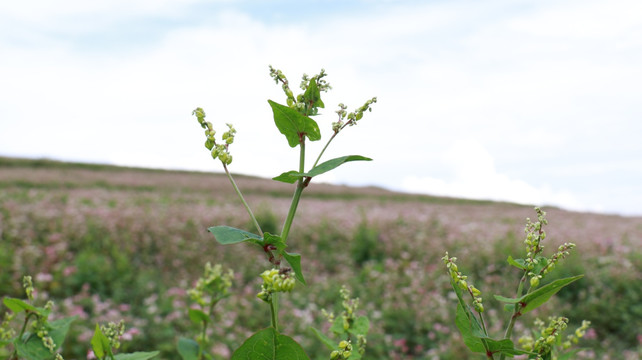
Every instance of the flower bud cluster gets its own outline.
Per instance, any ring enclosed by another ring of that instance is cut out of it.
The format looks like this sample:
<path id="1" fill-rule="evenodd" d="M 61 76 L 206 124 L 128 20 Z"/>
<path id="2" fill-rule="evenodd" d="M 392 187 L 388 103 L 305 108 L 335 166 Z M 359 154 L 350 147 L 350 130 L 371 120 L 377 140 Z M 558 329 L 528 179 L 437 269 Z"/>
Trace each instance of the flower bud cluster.
<path id="1" fill-rule="evenodd" d="M 584 320 L 583 319 L 581 326 L 575 330 L 574 334 L 567 335 L 567 336 L 566 340 L 562 343 L 562 348 L 566 349 L 570 348 L 573 344 L 577 344 L 581 338 L 585 335 L 586 331 L 589 327 L 591 323 L 590 321 Z"/>
<path id="2" fill-rule="evenodd" d="M 282 72 L 283 71 L 273 68 L 270 64 L 269 68 L 270 72 L 270 76 L 274 79 L 277 84 L 280 82 L 282 83 L 282 88 L 288 99 L 289 100 L 294 101 L 294 96 L 290 88 L 289 87 L 289 83 L 286 77 Z"/>
<path id="3" fill-rule="evenodd" d="M 548 261 L 546 265 L 540 272 L 541 275 L 545 275 L 554 269 L 557 264 L 560 260 L 565 258 L 570 255 L 570 251 L 577 246 L 573 243 L 564 243 L 558 247 L 558 251 L 554 254 L 551 257 Z"/>
<path id="4" fill-rule="evenodd" d="M 471 296 L 473 300 L 473 307 L 478 313 L 482 313 L 484 311 L 483 302 L 481 295 L 481 291 L 474 286 L 466 281 L 468 277 L 459 272 L 456 263 L 457 257 L 450 257 L 447 251 L 442 259 L 448 270 L 452 280 L 453 284 L 458 287 L 462 290 L 467 291 Z"/>
<path id="5" fill-rule="evenodd" d="M 339 110 L 335 111 L 338 115 L 339 119 L 337 122 L 332 122 L 332 128 L 335 133 L 337 133 L 346 126 L 351 126 L 356 125 L 357 121 L 361 120 L 365 111 L 372 111 L 371 105 L 377 102 L 377 98 L 373 97 L 372 99 L 367 100 L 365 104 L 358 108 L 353 112 L 348 113 L 346 110 L 348 108 L 342 103 L 339 104 Z M 344 124 L 344 121 L 347 117 L 347 120 Z"/>
<path id="6" fill-rule="evenodd" d="M 270 66 L 270 75 L 278 85 L 279 81 L 286 96 L 287 106 L 307 116 L 313 116 L 318 114 L 318 110 L 317 105 L 306 103 L 306 98 L 304 93 L 300 94 L 295 97 L 292 91 L 289 87 L 289 83 L 283 72 Z M 322 78 L 328 75 L 323 68 L 320 73 L 311 77 L 306 74 L 303 74 L 300 88 L 305 91 L 309 88 L 311 82 L 314 82 L 319 92 L 327 92 L 331 87 L 327 81 Z"/>
<path id="7" fill-rule="evenodd" d="M 526 260 L 525 260 L 528 270 L 532 270 L 537 265 L 539 260 L 536 258 L 543 250 L 541 243 L 546 237 L 546 234 L 542 226 L 549 224 L 545 218 L 546 213 L 536 206 L 535 210 L 538 217 L 538 222 L 532 223 L 530 218 L 527 218 L 527 223 L 524 231 L 526 235 L 524 242 L 526 246 Z"/>
<path id="8" fill-rule="evenodd" d="M 295 280 L 286 269 L 280 269 L 273 268 L 273 269 L 264 271 L 261 275 L 263 282 L 261 286 L 261 292 L 256 296 L 260 299 L 266 302 L 270 302 L 272 298 L 272 293 L 283 292 L 291 292 L 293 289 L 295 284 Z"/>
<path id="9" fill-rule="evenodd" d="M 48 317 L 47 315 L 53 307 L 53 303 L 50 299 L 45 305 L 44 308 L 47 312 L 43 315 L 39 315 L 36 317 L 36 321 L 31 324 L 32 330 L 41 341 L 44 347 L 48 349 L 51 353 L 55 353 L 56 345 L 53 339 L 49 334 L 49 326 L 47 322 Z M 30 282 L 31 281 L 30 277 L 26 282 Z M 33 286 L 32 289 L 33 292 Z"/>
<path id="10" fill-rule="evenodd" d="M 543 355 L 551 352 L 561 334 L 568 326 L 568 319 L 564 317 L 550 317 L 548 326 L 545 326 L 544 322 L 538 319 L 535 321 L 535 325 L 540 329 L 540 336 L 536 341 L 530 336 L 525 336 L 517 340 L 524 349 L 524 350 L 537 353 L 539 359 Z"/>
<path id="11" fill-rule="evenodd" d="M 343 327 L 346 331 L 349 329 L 356 319 L 356 311 L 358 310 L 360 301 L 359 298 L 350 298 L 351 293 L 344 284 L 340 290 L 340 295 L 342 299 L 342 306 L 344 310 L 342 311 Z"/>
<path id="12" fill-rule="evenodd" d="M 201 108 L 196 108 L 192 114 L 196 116 L 200 124 L 205 130 L 206 141 L 205 142 L 205 147 L 211 151 L 211 155 L 214 159 L 218 159 L 226 165 L 229 165 L 232 161 L 232 157 L 229 152 L 229 145 L 233 143 L 236 131 L 231 124 L 227 123 L 228 129 L 222 136 L 223 143 L 218 145 L 215 139 L 216 132 L 210 122 L 205 121 L 205 111 Z"/>
<path id="13" fill-rule="evenodd" d="M 47 318 L 43 316 L 38 316 L 36 321 L 32 324 L 33 331 L 41 341 L 44 347 L 48 349 L 51 353 L 55 353 L 56 346 L 55 342 L 49 334 L 49 328 L 47 324 Z"/>
<path id="14" fill-rule="evenodd" d="M 33 296 L 34 290 L 32 279 L 32 277 L 27 275 L 23 277 L 23 287 L 27 296 L 28 300 L 33 301 L 34 299 L 34 294 Z"/>
<path id="15" fill-rule="evenodd" d="M 327 81 L 322 78 L 328 75 L 323 68 L 322 68 L 319 74 L 314 76 L 311 78 L 306 74 L 304 73 L 300 84 L 300 88 L 305 91 L 307 90 L 311 79 L 315 79 L 317 87 L 320 91 L 326 92 L 332 88 Z"/>
<path id="16" fill-rule="evenodd" d="M 9 340 L 13 338 L 16 334 L 15 330 L 11 326 L 11 322 L 15 316 L 15 313 L 9 312 L 5 312 L 2 323 L 0 325 L 0 342 Z"/>
<path id="17" fill-rule="evenodd" d="M 218 301 L 227 294 L 229 289 L 232 285 L 232 280 L 234 276 L 234 273 L 231 269 L 224 273 L 222 266 L 219 264 L 212 266 L 210 262 L 207 262 L 205 266 L 203 277 L 198 279 L 195 286 L 187 292 L 191 299 L 204 307 L 208 301 Z"/>
<path id="18" fill-rule="evenodd" d="M 330 357 L 331 360 L 347 360 L 352 354 L 352 346 L 351 341 L 342 340 L 339 344 L 339 349 L 337 350 L 332 351 Z"/>
<path id="19" fill-rule="evenodd" d="M 120 338 L 125 332 L 125 327 L 124 320 L 120 320 L 120 323 L 109 322 L 106 326 L 101 324 L 100 328 L 102 332 L 107 338 L 111 347 L 117 350 L 120 346 Z"/>

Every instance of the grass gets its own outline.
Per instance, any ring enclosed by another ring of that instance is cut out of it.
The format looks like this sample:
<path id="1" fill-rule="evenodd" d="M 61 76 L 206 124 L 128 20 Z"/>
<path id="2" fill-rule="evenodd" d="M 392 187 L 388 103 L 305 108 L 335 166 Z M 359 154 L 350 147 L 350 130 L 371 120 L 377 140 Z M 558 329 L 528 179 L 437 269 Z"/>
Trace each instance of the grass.
<path id="1" fill-rule="evenodd" d="M 0 296 L 21 296 L 21 275 L 34 275 L 41 300 L 54 299 L 57 313 L 79 315 L 65 350 L 65 358 L 84 358 L 95 323 L 125 319 L 132 332 L 122 351 L 159 349 L 164 359 L 176 359 L 176 337 L 193 335 L 183 307 L 189 302 L 185 294 L 208 260 L 234 269 L 236 276 L 231 297 L 221 302 L 217 323 L 210 335 L 216 340 L 214 352 L 223 360 L 252 332 L 270 324 L 265 308 L 257 298 L 259 274 L 267 265 L 261 252 L 244 244 L 226 247 L 216 244 L 205 228 L 215 225 L 228 225 L 253 230 L 224 174 L 154 170 L 39 160 L 0 158 Z M 367 359 L 474 359 L 463 347 L 453 324 L 455 306 L 445 270 L 439 259 L 446 250 L 460 259 L 459 263 L 484 293 L 489 318 L 499 327 L 504 316 L 491 294 L 512 295 L 514 281 L 504 265 L 508 252 L 520 252 L 525 218 L 535 216 L 530 206 L 396 193 L 377 188 L 354 188 L 313 183 L 305 193 L 291 235 L 291 250 L 302 254 L 307 287 L 282 298 L 282 322 L 314 359 L 327 358 L 327 354 L 310 333 L 309 326 L 326 327 L 320 309 L 338 310 L 338 289 L 345 283 L 361 301 L 363 310 L 370 318 L 372 324 Z M 597 325 L 588 340 L 598 357 L 639 359 L 641 288 L 635 285 L 642 276 L 642 218 L 568 212 L 552 208 L 548 210 L 547 250 L 552 251 L 562 242 L 577 242 L 579 252 L 570 257 L 568 274 L 562 265 L 558 276 L 585 273 L 586 277 L 534 315 L 546 318 L 548 310 L 560 310 L 576 324 L 587 318 Z M 287 184 L 241 175 L 237 180 L 264 226 L 278 229 L 286 214 L 292 190 Z"/>

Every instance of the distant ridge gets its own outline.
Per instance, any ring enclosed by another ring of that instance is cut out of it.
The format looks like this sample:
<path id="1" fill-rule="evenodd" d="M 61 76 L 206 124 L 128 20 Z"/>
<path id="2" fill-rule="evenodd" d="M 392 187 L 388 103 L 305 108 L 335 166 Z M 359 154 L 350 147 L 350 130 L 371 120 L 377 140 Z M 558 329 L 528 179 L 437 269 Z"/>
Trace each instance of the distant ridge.
<path id="1" fill-rule="evenodd" d="M 227 178 L 221 173 L 190 170 L 179 170 L 122 166 L 106 164 L 62 161 L 45 158 L 24 158 L 0 156 L 0 169 L 18 169 L 16 168 L 39 170 L 80 170 L 100 172 L 121 173 L 126 172 L 164 175 L 176 175 L 200 177 L 207 177 L 206 186 L 217 187 L 223 181 L 227 187 Z M 483 205 L 500 204 L 521 207 L 532 207 L 531 205 L 527 205 L 487 200 L 479 200 L 397 192 L 374 186 L 357 187 L 353 186 L 319 183 L 313 181 L 310 189 L 306 190 L 306 196 L 321 197 L 340 197 L 347 200 L 357 198 L 370 197 L 382 200 L 399 202 L 412 201 L 424 203 L 446 204 L 453 205 L 461 204 L 474 205 Z M 13 181 L 9 181 L 0 174 L 0 188 L 12 185 L 17 185 L 23 187 L 35 187 L 60 186 L 71 188 L 87 186 L 108 188 L 113 187 L 123 188 L 129 185 L 121 181 L 115 185 L 108 176 L 89 184 L 75 184 L 71 178 L 57 184 L 52 182 L 34 181 L 30 179 L 17 179 L 13 176 Z M 270 179 L 250 175 L 234 174 L 235 178 L 243 181 L 251 189 L 243 191 L 252 193 L 265 192 L 269 195 L 278 197 L 291 196 L 292 185 L 277 182 Z M 139 189 L 153 190 L 154 186 L 150 183 L 150 186 L 138 186 Z M 545 206 L 549 209 L 557 207 Z"/>

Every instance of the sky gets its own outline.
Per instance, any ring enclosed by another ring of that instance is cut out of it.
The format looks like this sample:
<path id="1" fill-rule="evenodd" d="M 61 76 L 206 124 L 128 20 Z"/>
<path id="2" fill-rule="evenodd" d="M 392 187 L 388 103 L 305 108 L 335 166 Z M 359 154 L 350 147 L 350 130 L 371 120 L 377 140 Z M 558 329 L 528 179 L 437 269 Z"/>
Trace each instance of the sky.
<path id="1" fill-rule="evenodd" d="M 221 171 L 220 163 L 213 161 L 204 146 L 204 133 L 190 112 L 201 106 L 220 135 L 231 122 L 238 131 L 230 150 L 234 160 L 229 169 L 234 173 L 271 177 L 298 168 L 298 153 L 275 128 L 268 99 L 284 103 L 285 95 L 269 76 L 269 64 L 283 71 L 295 90 L 304 72 L 312 76 L 324 68 L 333 89 L 323 96 L 326 107 L 317 118 L 324 139 L 307 145 L 308 169 L 329 136 L 339 102 L 353 110 L 375 95 L 379 100 L 357 125 L 346 129 L 331 144 L 323 159 L 355 154 L 373 158 L 373 162 L 351 162 L 316 180 L 356 186 L 378 186 L 397 191 L 561 207 L 565 209 L 642 216 L 642 2 L 635 0 L 487 0 L 483 1 L 345 0 L 306 1 L 224 0 L 29 0 L 0 2 L 0 155 L 172 169 Z"/>

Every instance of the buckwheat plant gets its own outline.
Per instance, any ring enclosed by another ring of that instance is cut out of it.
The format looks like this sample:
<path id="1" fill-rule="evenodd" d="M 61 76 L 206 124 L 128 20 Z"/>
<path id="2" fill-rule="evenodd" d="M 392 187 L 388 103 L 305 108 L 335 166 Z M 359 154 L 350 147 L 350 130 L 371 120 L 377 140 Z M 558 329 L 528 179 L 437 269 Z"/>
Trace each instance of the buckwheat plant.
<path id="1" fill-rule="evenodd" d="M 559 279 L 542 286 L 541 282 L 557 265 L 563 259 L 569 255 L 575 244 L 567 243 L 560 245 L 555 253 L 548 257 L 543 256 L 544 247 L 542 243 L 546 238 L 544 227 L 547 223 L 544 211 L 536 207 L 537 222 L 527 219 L 525 230 L 525 257 L 518 259 L 508 257 L 507 262 L 518 269 L 521 274 L 515 297 L 511 298 L 495 295 L 495 299 L 505 303 L 504 309 L 511 314 L 503 338 L 493 338 L 489 335 L 487 326 L 483 315 L 484 311 L 482 293 L 467 276 L 460 271 L 456 263 L 457 257 L 450 257 L 447 251 L 442 259 L 451 278 L 451 284 L 458 298 L 455 322 L 463 338 L 464 343 L 472 352 L 484 354 L 487 359 L 503 359 L 519 355 L 525 356 L 529 359 L 546 360 L 561 360 L 571 358 L 582 349 L 569 350 L 584 334 L 591 322 L 586 321 L 576 330 L 574 335 L 568 335 L 564 340 L 563 333 L 567 327 L 568 319 L 563 317 L 551 317 L 547 326 L 542 320 L 536 320 L 531 334 L 518 339 L 522 349 L 517 349 L 511 339 L 516 321 L 524 314 L 539 307 L 545 303 L 562 288 L 580 279 L 583 275 Z"/>
<path id="2" fill-rule="evenodd" d="M 226 245 L 246 242 L 259 247 L 266 255 L 268 266 L 259 276 L 264 280 L 256 297 L 269 306 L 271 315 L 270 322 L 271 326 L 257 332 L 247 339 L 232 355 L 232 359 L 275 359 L 279 358 L 308 359 L 303 349 L 294 339 L 280 332 L 278 313 L 279 295 L 294 291 L 296 282 L 306 285 L 302 269 L 302 262 L 300 254 L 289 251 L 289 235 L 302 193 L 310 184 L 313 178 L 350 161 L 368 161 L 372 159 L 358 155 L 352 155 L 336 158 L 320 163 L 324 153 L 333 139 L 347 127 L 356 125 L 363 117 L 366 111 L 371 111 L 371 105 L 376 102 L 376 97 L 366 101 L 364 105 L 349 113 L 345 105 L 339 103 L 338 118 L 330 127 L 331 136 L 316 158 L 312 166 L 306 170 L 306 141 L 321 141 L 321 132 L 317 122 L 313 119 L 325 106 L 320 95 L 332 88 L 325 79 L 327 75 L 324 69 L 314 76 L 303 75 L 300 85 L 302 92 L 295 96 L 286 77 L 283 72 L 269 66 L 270 75 L 276 84 L 280 84 L 285 94 L 285 105 L 269 100 L 268 103 L 272 110 L 275 124 L 280 133 L 284 135 L 290 147 L 299 149 L 299 160 L 297 169 L 285 172 L 272 179 L 294 185 L 294 192 L 287 216 L 284 221 L 280 235 L 263 232 L 251 209 L 234 180 L 228 168 L 233 159 L 229 149 L 234 141 L 236 131 L 232 124 L 227 124 L 227 129 L 218 141 L 213 124 L 205 120 L 206 114 L 202 108 L 197 108 L 193 112 L 201 126 L 205 131 L 205 147 L 210 151 L 213 158 L 219 160 L 236 193 L 256 228 L 256 233 L 250 232 L 227 226 L 215 226 L 208 229 L 220 244 Z M 361 357 L 359 351 L 352 351 L 352 344 L 348 341 L 339 345 L 343 358 L 357 359 Z M 184 360 L 198 359 L 196 357 L 182 355 Z M 332 352 L 331 359 L 340 359 Z"/>
<path id="3" fill-rule="evenodd" d="M 25 300 L 7 297 L 3 298 L 3 303 L 12 312 L 5 314 L 0 327 L 0 356 L 10 355 L 5 359 L 10 360 L 24 359 L 29 360 L 63 360 L 60 350 L 72 323 L 76 318 L 76 316 L 57 319 L 53 321 L 49 320 L 54 303 L 50 300 L 42 307 L 37 307 L 33 304 L 35 291 L 31 276 L 23 276 L 23 286 L 27 299 Z M 158 355 L 158 351 L 150 352 L 139 352 L 114 355 L 113 350 L 120 347 L 119 337 L 124 333 L 124 322 L 112 323 L 101 327 L 97 325 L 91 344 L 94 355 L 101 360 L 146 360 Z M 19 320 L 20 316 L 23 318 L 19 333 L 12 326 L 12 321 Z M 8 347 L 10 352 L 4 352 Z"/>
<path id="4" fill-rule="evenodd" d="M 125 323 L 121 319 L 120 323 L 110 322 L 106 325 L 101 325 L 97 324 L 91 342 L 92 350 L 95 357 L 100 360 L 145 360 L 150 359 L 158 355 L 159 351 L 147 352 L 138 352 L 130 353 L 114 354 L 115 350 L 121 347 L 120 338 L 125 332 Z"/>
<path id="5" fill-rule="evenodd" d="M 196 307 L 189 308 L 188 313 L 190 320 L 200 326 L 200 331 L 196 341 L 185 338 L 180 338 L 178 342 L 178 351 L 183 359 L 195 359 L 199 360 L 213 358 L 206 351 L 209 344 L 209 338 L 207 334 L 208 327 L 215 315 L 214 310 L 219 301 L 229 296 L 228 290 L 232 285 L 232 281 L 234 274 L 232 270 L 224 271 L 221 265 L 217 264 L 213 266 L 208 262 L 205 267 L 204 273 L 202 277 L 198 279 L 194 287 L 188 291 L 189 298 L 196 303 Z"/>
<path id="6" fill-rule="evenodd" d="M 344 285 L 340 291 L 343 310 L 340 317 L 335 317 L 333 313 L 327 313 L 324 309 L 323 313 L 331 324 L 330 331 L 340 338 L 338 344 L 313 327 L 312 329 L 317 336 L 330 351 L 330 360 L 360 359 L 365 352 L 367 341 L 366 337 L 369 330 L 369 321 L 366 316 L 356 316 L 359 305 L 359 298 L 350 298 L 350 292 Z"/>
<path id="7" fill-rule="evenodd" d="M 51 359 L 62 360 L 59 350 L 69 329 L 70 324 L 74 321 L 75 317 L 65 318 L 49 322 L 49 317 L 53 307 L 53 302 L 49 301 L 42 307 L 33 306 L 35 290 L 31 276 L 23 276 L 23 287 L 27 297 L 26 301 L 20 299 L 5 297 L 2 302 L 12 313 L 5 314 L 0 333 L 0 348 L 12 347 L 8 360 L 26 359 Z M 11 326 L 12 320 L 18 320 L 22 316 L 22 324 L 18 333 Z"/>

